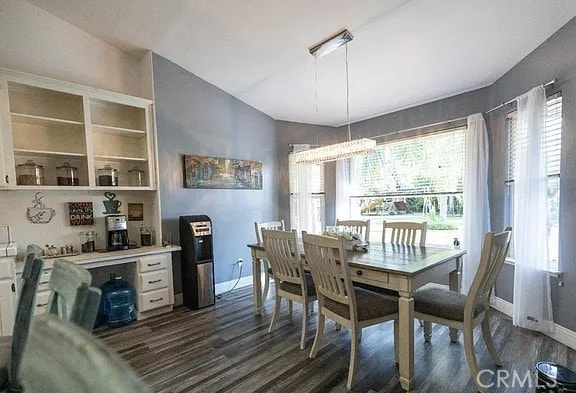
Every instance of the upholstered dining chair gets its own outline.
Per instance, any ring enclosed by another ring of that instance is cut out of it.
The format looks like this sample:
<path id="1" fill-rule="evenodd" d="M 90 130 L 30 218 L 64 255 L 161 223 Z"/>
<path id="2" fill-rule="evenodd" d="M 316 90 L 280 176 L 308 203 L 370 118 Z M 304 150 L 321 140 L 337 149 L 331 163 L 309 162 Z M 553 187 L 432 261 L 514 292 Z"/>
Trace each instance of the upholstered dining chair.
<path id="1" fill-rule="evenodd" d="M 364 220 L 344 220 L 336 219 L 336 225 L 345 227 L 346 230 L 356 232 L 360 234 L 364 242 L 369 242 L 370 232 L 370 219 Z"/>
<path id="2" fill-rule="evenodd" d="M 316 300 L 316 291 L 312 277 L 310 273 L 305 272 L 302 259 L 298 247 L 296 235 L 296 231 L 263 230 L 262 233 L 266 251 L 268 257 L 274 273 L 275 289 L 275 308 L 269 328 L 268 332 L 270 333 L 274 330 L 280 311 L 280 303 L 282 298 L 299 303 L 303 305 L 302 318 L 302 329 L 301 334 L 300 349 L 304 349 L 306 344 L 306 328 L 309 308 L 308 304 Z"/>
<path id="3" fill-rule="evenodd" d="M 257 223 L 259 222 L 254 222 L 254 226 L 256 235 L 257 243 L 263 243 L 262 230 L 266 229 L 271 230 L 285 230 L 285 225 L 284 220 L 279 220 L 277 221 L 272 221 Z M 268 261 L 264 261 L 264 270 L 266 279 L 264 285 L 262 299 L 266 299 L 268 295 L 269 290 L 270 282 L 273 278 L 273 272 Z M 291 302 L 289 310 L 291 313 Z"/>
<path id="4" fill-rule="evenodd" d="M 383 221 L 382 238 L 382 243 L 413 245 L 425 246 L 427 227 L 427 222 L 391 222 Z M 391 233 L 388 242 L 386 239 L 386 229 L 391 229 Z M 420 241 L 416 242 L 417 238 Z"/>
<path id="5" fill-rule="evenodd" d="M 102 342 L 76 325 L 59 319 L 55 315 L 45 314 L 35 317 L 24 353 L 20 374 L 21 382 L 26 393 L 91 393 L 96 392 L 119 393 L 147 393 L 148 389 L 128 364 Z"/>
<path id="6" fill-rule="evenodd" d="M 302 233 L 307 264 L 311 270 L 315 285 L 318 299 L 318 326 L 313 346 L 309 358 L 314 358 L 319 350 L 324 331 L 325 317 L 332 319 L 337 323 L 351 330 L 351 350 L 347 386 L 350 390 L 354 384 L 355 372 L 358 359 L 358 347 L 362 328 L 394 319 L 394 337 L 395 357 L 397 361 L 398 343 L 397 321 L 398 317 L 398 301 L 375 292 L 353 286 L 347 260 L 347 254 L 343 239 Z"/>
<path id="7" fill-rule="evenodd" d="M 507 227 L 502 233 L 496 234 L 490 232 L 485 235 L 479 266 L 467 296 L 462 294 L 435 287 L 425 287 L 416 291 L 414 295 L 414 317 L 424 321 L 424 336 L 426 343 L 431 341 L 431 322 L 463 330 L 465 353 L 471 376 L 475 381 L 478 391 L 482 392 L 483 388 L 478 381 L 478 366 L 475 354 L 473 338 L 473 329 L 480 324 L 483 338 L 494 363 L 498 366 L 502 365 L 492 340 L 489 322 L 489 305 L 491 292 L 507 255 L 511 236 L 511 228 Z"/>

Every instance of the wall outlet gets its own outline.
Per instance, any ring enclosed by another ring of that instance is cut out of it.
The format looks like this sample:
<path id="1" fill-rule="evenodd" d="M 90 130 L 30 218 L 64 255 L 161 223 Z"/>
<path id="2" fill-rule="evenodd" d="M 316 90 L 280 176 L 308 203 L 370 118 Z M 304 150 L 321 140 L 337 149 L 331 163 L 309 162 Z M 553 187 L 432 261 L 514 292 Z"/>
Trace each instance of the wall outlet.
<path id="1" fill-rule="evenodd" d="M 242 266 L 243 262 L 243 258 L 237 258 L 236 264 L 239 266 Z"/>

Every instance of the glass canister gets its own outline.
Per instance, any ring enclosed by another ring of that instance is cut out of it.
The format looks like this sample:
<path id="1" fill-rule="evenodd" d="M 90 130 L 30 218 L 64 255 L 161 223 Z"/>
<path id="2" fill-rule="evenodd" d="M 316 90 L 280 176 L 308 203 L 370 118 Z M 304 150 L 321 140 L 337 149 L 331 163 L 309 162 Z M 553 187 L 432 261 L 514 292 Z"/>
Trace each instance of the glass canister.
<path id="1" fill-rule="evenodd" d="M 43 166 L 36 164 L 33 160 L 28 160 L 23 164 L 17 165 L 17 185 L 44 185 L 44 170 Z"/>
<path id="2" fill-rule="evenodd" d="M 69 163 L 65 162 L 62 166 L 56 167 L 57 173 L 57 186 L 78 186 L 79 184 L 78 172 L 78 168 L 72 167 Z"/>
<path id="3" fill-rule="evenodd" d="M 141 242 L 141 246 L 151 246 L 152 244 L 152 228 L 144 226 L 141 226 L 140 228 Z"/>
<path id="4" fill-rule="evenodd" d="M 86 253 L 93 252 L 96 250 L 95 246 L 95 242 L 97 235 L 96 231 L 90 230 L 88 231 L 82 231 L 79 235 L 81 239 L 81 249 L 82 253 Z"/>
<path id="5" fill-rule="evenodd" d="M 129 178 L 129 182 L 130 186 L 134 186 L 139 187 L 144 186 L 144 174 L 145 172 L 137 167 L 134 167 L 134 168 L 128 171 Z"/>
<path id="6" fill-rule="evenodd" d="M 118 186 L 118 171 L 106 164 L 103 168 L 98 169 L 98 180 L 99 186 Z"/>

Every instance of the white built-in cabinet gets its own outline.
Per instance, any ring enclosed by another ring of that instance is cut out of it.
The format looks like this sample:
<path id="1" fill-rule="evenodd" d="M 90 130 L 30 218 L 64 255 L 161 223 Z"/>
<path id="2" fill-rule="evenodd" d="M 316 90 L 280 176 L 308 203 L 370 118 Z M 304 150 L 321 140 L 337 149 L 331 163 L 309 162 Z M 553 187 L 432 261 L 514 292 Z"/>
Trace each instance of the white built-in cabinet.
<path id="1" fill-rule="evenodd" d="M 152 101 L 141 98 L 13 71 L 0 69 L 0 148 L 4 153 L 0 163 L 0 187 L 15 189 L 95 189 L 156 190 Z M 26 185 L 18 181 L 16 168 L 29 160 L 44 167 L 44 185 Z M 79 186 L 57 186 L 56 169 L 65 163 L 78 168 Z M 118 186 L 99 185 L 98 170 L 106 165 L 118 170 Z M 135 168 L 144 171 L 142 187 L 129 184 L 129 171 Z"/>
<path id="2" fill-rule="evenodd" d="M 16 302 L 17 296 L 16 291 L 15 264 L 14 257 L 0 257 L 0 336 L 9 336 L 13 334 L 13 328 L 16 311 Z"/>

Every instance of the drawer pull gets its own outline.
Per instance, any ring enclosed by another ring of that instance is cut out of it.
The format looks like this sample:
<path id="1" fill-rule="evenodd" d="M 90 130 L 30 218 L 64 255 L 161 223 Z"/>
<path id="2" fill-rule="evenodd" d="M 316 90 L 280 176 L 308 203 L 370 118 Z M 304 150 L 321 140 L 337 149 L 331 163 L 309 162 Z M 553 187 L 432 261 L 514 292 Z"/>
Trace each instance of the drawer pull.
<path id="1" fill-rule="evenodd" d="M 156 280 L 148 281 L 149 284 L 152 284 L 157 283 L 162 281 L 162 279 L 158 279 Z"/>
<path id="2" fill-rule="evenodd" d="M 48 303 L 45 303 L 41 304 L 36 304 L 36 307 L 44 307 L 48 305 Z"/>
<path id="3" fill-rule="evenodd" d="M 12 292 L 16 292 L 16 288 L 14 282 L 13 284 L 12 282 L 11 287 Z"/>
<path id="4" fill-rule="evenodd" d="M 150 267 L 152 266 L 156 266 L 162 264 L 159 262 L 155 262 L 157 263 L 149 263 L 146 265 Z"/>
<path id="5" fill-rule="evenodd" d="M 158 302 L 163 300 L 163 297 L 161 297 L 157 299 L 152 299 L 148 302 L 153 303 Z"/>
<path id="6" fill-rule="evenodd" d="M 363 274 L 362 270 L 357 270 L 356 274 L 359 276 L 361 276 Z"/>

